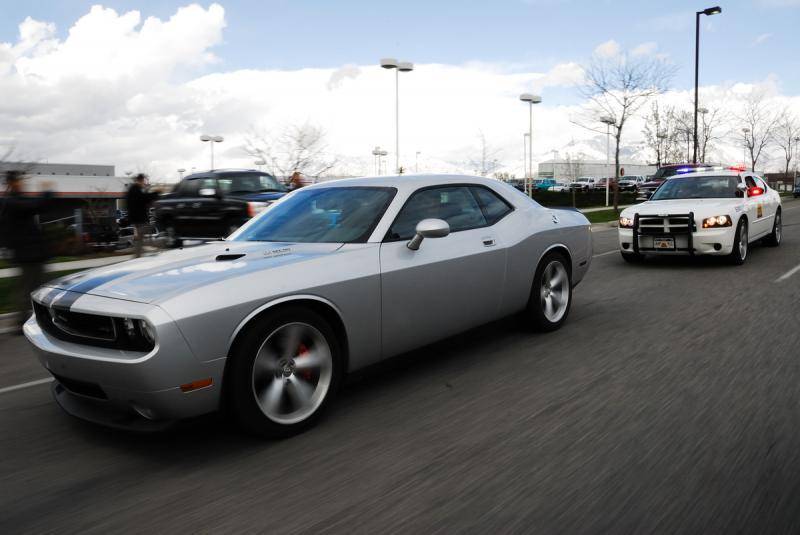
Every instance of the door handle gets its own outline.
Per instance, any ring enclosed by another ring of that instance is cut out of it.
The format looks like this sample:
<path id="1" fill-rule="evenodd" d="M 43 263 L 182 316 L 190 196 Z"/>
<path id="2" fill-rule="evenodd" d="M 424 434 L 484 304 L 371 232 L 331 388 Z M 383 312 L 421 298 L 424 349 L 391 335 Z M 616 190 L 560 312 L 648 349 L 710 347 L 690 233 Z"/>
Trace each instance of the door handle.
<path id="1" fill-rule="evenodd" d="M 492 238 L 488 237 L 482 239 L 484 247 L 491 247 L 495 245 L 495 240 Z"/>
<path id="2" fill-rule="evenodd" d="M 185 204 L 183 203 L 178 203 L 176 207 L 179 209 L 180 209 L 184 208 Z"/>

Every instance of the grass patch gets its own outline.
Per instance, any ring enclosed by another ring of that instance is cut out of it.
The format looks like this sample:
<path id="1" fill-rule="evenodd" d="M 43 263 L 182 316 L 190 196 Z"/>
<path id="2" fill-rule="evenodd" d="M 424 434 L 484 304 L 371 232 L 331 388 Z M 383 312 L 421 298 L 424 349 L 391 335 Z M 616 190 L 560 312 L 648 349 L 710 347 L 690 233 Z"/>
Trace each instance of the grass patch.
<path id="1" fill-rule="evenodd" d="M 599 223 L 612 221 L 616 221 L 619 217 L 619 213 L 612 208 L 607 210 L 596 211 L 585 213 L 584 214 L 591 223 Z"/>
<path id="2" fill-rule="evenodd" d="M 5 278 L 0 278 L 0 313 L 5 313 L 14 312 L 17 288 L 19 281 L 19 277 L 9 277 Z M 44 274 L 45 281 L 49 281 L 59 277 L 84 270 L 68 270 L 66 271 L 53 272 Z"/>

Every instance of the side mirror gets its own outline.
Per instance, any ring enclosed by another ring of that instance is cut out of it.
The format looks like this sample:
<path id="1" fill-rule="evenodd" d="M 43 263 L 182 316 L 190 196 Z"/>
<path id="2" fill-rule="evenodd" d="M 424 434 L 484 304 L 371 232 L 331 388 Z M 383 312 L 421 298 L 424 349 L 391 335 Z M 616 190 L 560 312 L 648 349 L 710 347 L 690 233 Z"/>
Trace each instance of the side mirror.
<path id="1" fill-rule="evenodd" d="M 745 193 L 749 190 L 745 184 L 739 183 L 736 187 L 736 196 L 739 197 L 745 197 Z"/>
<path id="2" fill-rule="evenodd" d="M 450 232 L 449 224 L 445 221 L 440 219 L 424 219 L 417 224 L 415 236 L 407 243 L 407 247 L 411 250 L 417 251 L 425 238 L 435 238 L 446 237 Z"/>

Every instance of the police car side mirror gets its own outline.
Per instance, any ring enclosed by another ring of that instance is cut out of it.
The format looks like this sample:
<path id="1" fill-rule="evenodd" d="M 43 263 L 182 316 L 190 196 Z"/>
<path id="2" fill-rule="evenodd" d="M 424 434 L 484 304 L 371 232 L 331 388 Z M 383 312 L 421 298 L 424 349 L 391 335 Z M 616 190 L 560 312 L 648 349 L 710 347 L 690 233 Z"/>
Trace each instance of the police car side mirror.
<path id="1" fill-rule="evenodd" d="M 745 193 L 748 189 L 746 185 L 741 183 L 736 185 L 736 197 L 745 197 Z"/>

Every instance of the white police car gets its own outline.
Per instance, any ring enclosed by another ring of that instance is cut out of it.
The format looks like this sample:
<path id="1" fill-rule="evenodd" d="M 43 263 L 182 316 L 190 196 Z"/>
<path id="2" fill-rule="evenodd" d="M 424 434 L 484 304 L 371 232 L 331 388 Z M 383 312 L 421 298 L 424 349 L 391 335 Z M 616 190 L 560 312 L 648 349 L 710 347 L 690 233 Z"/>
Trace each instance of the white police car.
<path id="1" fill-rule="evenodd" d="M 762 178 L 751 172 L 738 168 L 709 167 L 679 172 L 665 181 L 653 194 L 648 201 L 625 209 L 619 218 L 619 243 L 622 256 L 628 262 L 638 262 L 646 255 L 683 254 L 690 255 L 714 255 L 727 256 L 735 264 L 743 264 L 747 257 L 749 244 L 760 239 L 773 246 L 779 245 L 781 240 L 781 203 L 779 194 L 768 186 Z"/>

